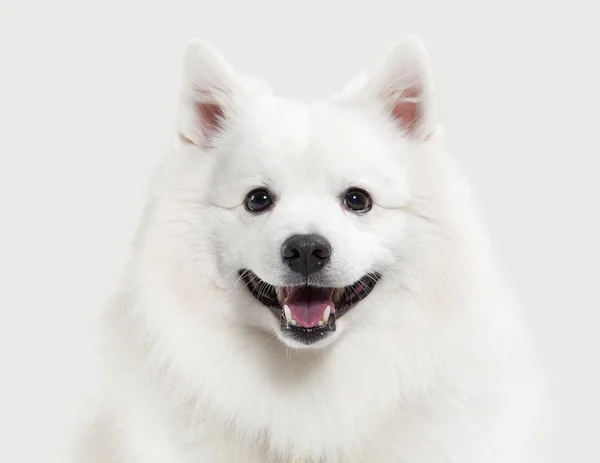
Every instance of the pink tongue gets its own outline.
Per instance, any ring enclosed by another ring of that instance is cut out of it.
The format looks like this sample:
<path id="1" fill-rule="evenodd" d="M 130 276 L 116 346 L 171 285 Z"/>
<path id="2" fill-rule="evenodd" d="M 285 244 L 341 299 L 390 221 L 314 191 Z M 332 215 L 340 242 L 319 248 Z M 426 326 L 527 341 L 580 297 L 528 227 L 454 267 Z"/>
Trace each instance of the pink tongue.
<path id="1" fill-rule="evenodd" d="M 319 322 L 322 318 L 325 310 L 329 305 L 333 313 L 334 305 L 332 301 L 333 290 L 325 288 L 321 289 L 313 288 L 290 288 L 286 298 L 285 303 L 289 308 L 292 313 L 293 317 L 299 324 L 305 328 L 311 328 L 317 326 Z"/>

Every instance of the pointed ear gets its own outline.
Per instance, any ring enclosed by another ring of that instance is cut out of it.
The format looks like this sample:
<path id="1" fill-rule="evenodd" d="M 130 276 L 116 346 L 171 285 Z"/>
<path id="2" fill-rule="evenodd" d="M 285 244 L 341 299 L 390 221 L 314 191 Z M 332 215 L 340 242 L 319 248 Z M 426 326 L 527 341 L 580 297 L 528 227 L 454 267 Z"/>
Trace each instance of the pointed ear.
<path id="1" fill-rule="evenodd" d="M 397 124 L 400 129 L 404 131 L 411 137 L 418 140 L 425 140 L 435 131 L 437 123 L 437 106 L 431 74 L 428 54 L 421 40 L 415 37 L 407 37 L 398 44 L 389 55 L 383 66 L 367 86 L 367 90 L 373 94 L 383 102 L 390 116 Z"/>
<path id="2" fill-rule="evenodd" d="M 179 135 L 183 142 L 201 147 L 210 146 L 215 136 L 226 129 L 227 123 L 232 114 L 232 98 L 234 90 L 235 74 L 233 70 L 225 60 L 207 44 L 199 40 L 194 40 L 189 45 L 185 54 L 184 63 L 184 72 L 179 121 Z"/>

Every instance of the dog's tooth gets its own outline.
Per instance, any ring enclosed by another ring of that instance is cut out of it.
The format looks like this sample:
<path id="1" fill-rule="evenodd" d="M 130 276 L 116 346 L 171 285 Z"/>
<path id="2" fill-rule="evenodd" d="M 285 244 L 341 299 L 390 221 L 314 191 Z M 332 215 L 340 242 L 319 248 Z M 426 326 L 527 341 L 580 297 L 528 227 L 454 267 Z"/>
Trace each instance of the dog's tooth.
<path id="1" fill-rule="evenodd" d="M 297 321 L 295 319 L 291 319 L 289 322 L 290 325 L 295 326 L 297 325 Z"/>
<path id="2" fill-rule="evenodd" d="M 288 305 L 284 305 L 284 311 L 286 319 L 289 322 L 294 321 L 293 318 L 290 308 L 289 309 Z"/>
<path id="3" fill-rule="evenodd" d="M 276 287 L 276 294 L 279 301 L 284 301 L 285 299 L 285 291 L 283 287 Z"/>
<path id="4" fill-rule="evenodd" d="M 319 327 L 324 326 L 325 322 L 323 320 L 319 320 L 318 325 Z"/>
<path id="5" fill-rule="evenodd" d="M 324 311 L 322 319 L 323 324 L 327 322 L 329 319 L 331 311 L 331 307 L 328 305 Z M 321 323 L 320 321 L 319 323 Z"/>
<path id="6" fill-rule="evenodd" d="M 336 289 L 333 294 L 332 298 L 332 302 L 335 304 L 339 303 L 339 302 L 341 299 L 342 290 Z"/>

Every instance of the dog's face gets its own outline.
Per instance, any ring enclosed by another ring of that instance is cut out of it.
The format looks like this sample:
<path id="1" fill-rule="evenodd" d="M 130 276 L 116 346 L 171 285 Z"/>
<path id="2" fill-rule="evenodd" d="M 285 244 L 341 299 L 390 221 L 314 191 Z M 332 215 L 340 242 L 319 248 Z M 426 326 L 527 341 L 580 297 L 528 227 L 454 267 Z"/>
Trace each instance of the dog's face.
<path id="1" fill-rule="evenodd" d="M 407 216 L 405 209 L 410 199 L 409 159 L 434 129 L 432 91 L 426 56 L 418 43 L 408 40 L 395 50 L 382 70 L 357 90 L 309 105 L 278 98 L 263 88 L 250 85 L 238 77 L 222 59 L 203 44 L 192 45 L 188 55 L 180 134 L 189 156 L 203 158 L 202 206 L 205 214 L 203 227 L 216 265 L 215 284 L 227 291 L 234 304 L 234 316 L 256 327 L 275 332 L 283 342 L 292 347 L 321 347 L 333 342 L 345 326 L 346 314 L 377 300 L 379 283 L 390 277 L 402 254 Z"/>

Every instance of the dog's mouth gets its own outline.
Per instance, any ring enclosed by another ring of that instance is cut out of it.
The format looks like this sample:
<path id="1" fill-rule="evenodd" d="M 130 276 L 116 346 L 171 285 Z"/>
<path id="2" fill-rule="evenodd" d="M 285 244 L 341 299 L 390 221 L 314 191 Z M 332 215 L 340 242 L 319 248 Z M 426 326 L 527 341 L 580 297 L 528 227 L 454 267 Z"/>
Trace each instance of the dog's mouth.
<path id="1" fill-rule="evenodd" d="M 281 320 L 281 328 L 294 339 L 308 345 L 322 339 L 328 334 L 336 330 L 336 321 L 358 303 L 370 294 L 380 279 L 380 275 L 376 273 L 367 274 L 352 285 L 340 288 L 324 287 L 307 285 L 303 286 L 274 286 L 263 281 L 255 274 L 249 270 L 241 270 L 240 275 L 252 295 L 260 302 L 271 310 Z"/>

